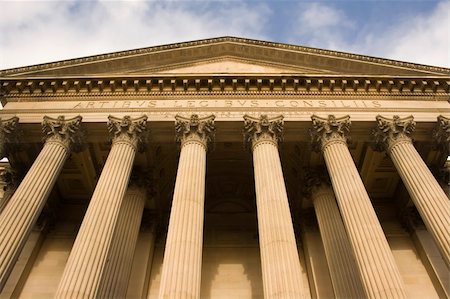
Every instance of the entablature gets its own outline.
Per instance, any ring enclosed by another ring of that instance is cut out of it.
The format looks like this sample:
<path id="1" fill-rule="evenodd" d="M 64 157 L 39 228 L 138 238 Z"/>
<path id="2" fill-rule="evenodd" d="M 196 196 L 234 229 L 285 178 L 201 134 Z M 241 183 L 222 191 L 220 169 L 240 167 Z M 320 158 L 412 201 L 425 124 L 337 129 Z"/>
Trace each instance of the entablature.
<path id="1" fill-rule="evenodd" d="M 429 95 L 448 95 L 450 91 L 450 76 L 435 76 L 413 77 L 397 76 L 331 75 L 306 74 L 298 75 L 275 74 L 271 75 L 241 74 L 236 75 L 230 74 L 176 74 L 162 74 L 155 76 L 111 76 L 79 77 L 31 78 L 0 78 L 0 89 L 3 106 L 10 99 L 19 98 L 32 98 L 66 96 L 82 97 L 87 96 L 149 96 L 153 97 L 162 96 L 248 96 L 254 95 L 265 96 L 332 95 L 340 96 L 353 95 L 357 96 L 378 95 L 418 96 Z"/>

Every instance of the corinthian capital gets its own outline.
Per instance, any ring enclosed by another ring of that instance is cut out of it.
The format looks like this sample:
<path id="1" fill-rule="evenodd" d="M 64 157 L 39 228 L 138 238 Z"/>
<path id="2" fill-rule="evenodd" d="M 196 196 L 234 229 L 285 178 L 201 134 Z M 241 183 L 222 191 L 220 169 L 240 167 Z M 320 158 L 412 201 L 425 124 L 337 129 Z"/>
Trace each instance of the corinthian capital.
<path id="1" fill-rule="evenodd" d="M 80 128 L 82 117 L 78 116 L 67 120 L 64 116 L 58 116 L 57 119 L 46 116 L 45 115 L 42 124 L 42 130 L 44 134 L 44 140 L 48 143 L 52 142 L 61 144 L 69 151 L 73 150 L 77 151 L 81 149 L 82 140 L 83 136 L 82 132 Z"/>
<path id="2" fill-rule="evenodd" d="M 400 118 L 397 114 L 392 119 L 388 118 L 379 115 L 376 117 L 377 123 L 377 128 L 373 132 L 375 139 L 375 150 L 381 151 L 386 150 L 389 152 L 396 144 L 407 142 L 408 143 L 412 142 L 410 135 L 414 130 L 416 124 L 412 115 L 404 118 Z"/>
<path id="3" fill-rule="evenodd" d="M 3 121 L 0 117 L 0 159 L 5 157 L 8 153 L 10 151 L 11 145 L 17 143 L 17 138 L 18 140 L 16 133 L 18 125 L 19 119 L 16 117 L 12 117 L 12 118 L 4 120 Z"/>
<path id="4" fill-rule="evenodd" d="M 126 143 L 131 145 L 137 150 L 142 151 L 145 145 L 147 137 L 147 130 L 146 126 L 147 122 L 147 116 L 144 115 L 140 117 L 132 119 L 130 116 L 125 116 L 122 118 L 118 118 L 110 115 L 107 120 L 109 120 L 107 125 L 113 144 L 120 143 Z"/>
<path id="5" fill-rule="evenodd" d="M 313 129 L 310 131 L 313 149 L 317 151 L 323 150 L 325 147 L 334 142 L 340 142 L 347 143 L 349 140 L 349 134 L 351 123 L 349 115 L 337 118 L 333 115 L 329 115 L 328 118 L 322 118 L 314 115 L 311 117 L 313 125 Z"/>
<path id="6" fill-rule="evenodd" d="M 262 115 L 258 118 L 253 117 L 248 115 L 244 115 L 244 141 L 246 146 L 254 148 L 258 143 L 263 142 L 270 142 L 276 145 L 282 141 L 283 126 L 284 124 L 283 117 L 282 115 L 270 118 L 266 115 Z"/>
<path id="7" fill-rule="evenodd" d="M 215 137 L 215 127 L 214 120 L 216 116 L 212 115 L 200 118 L 198 115 L 194 114 L 189 118 L 178 115 L 175 116 L 175 133 L 177 142 L 181 142 L 181 146 L 183 146 L 189 142 L 199 142 L 203 144 L 206 149 L 209 143 L 213 142 Z"/>
<path id="8" fill-rule="evenodd" d="M 326 168 L 324 167 L 320 167 L 322 168 L 309 168 L 305 170 L 305 185 L 303 191 L 305 195 L 305 196 L 310 197 L 313 193 L 318 191 L 320 188 L 325 187 L 331 187 L 331 181 Z"/>
<path id="9" fill-rule="evenodd" d="M 437 117 L 437 125 L 433 132 L 433 136 L 436 143 L 438 147 L 443 148 L 445 151 L 450 152 L 450 118 L 445 117 L 441 115 Z"/>

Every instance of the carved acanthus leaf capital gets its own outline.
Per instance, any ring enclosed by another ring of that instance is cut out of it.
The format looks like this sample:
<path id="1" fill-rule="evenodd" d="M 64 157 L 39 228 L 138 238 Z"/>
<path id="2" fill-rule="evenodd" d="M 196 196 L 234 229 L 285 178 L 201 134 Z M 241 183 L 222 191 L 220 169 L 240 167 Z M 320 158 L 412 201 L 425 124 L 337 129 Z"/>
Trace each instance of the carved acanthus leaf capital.
<path id="1" fill-rule="evenodd" d="M 318 223 L 315 211 L 313 208 L 308 208 L 301 211 L 301 229 L 303 233 L 310 232 L 317 232 L 319 229 Z"/>
<path id="2" fill-rule="evenodd" d="M 322 167 L 323 168 L 309 168 L 305 170 L 305 186 L 303 192 L 307 197 L 311 197 L 312 194 L 317 191 L 321 188 L 324 187 L 328 188 L 331 187 L 331 181 L 326 168 Z"/>
<path id="3" fill-rule="evenodd" d="M 79 116 L 66 120 L 64 116 L 58 116 L 57 119 L 46 116 L 45 115 L 42 124 L 42 130 L 44 134 L 44 139 L 47 143 L 52 142 L 58 143 L 62 145 L 69 151 L 77 151 L 81 150 L 83 142 L 83 133 L 81 129 L 80 130 L 82 118 L 83 117 Z"/>
<path id="4" fill-rule="evenodd" d="M 129 116 L 125 116 L 122 118 L 115 117 L 111 115 L 108 118 L 108 130 L 111 136 L 112 142 L 113 144 L 118 143 L 127 143 L 134 147 L 137 151 L 143 151 L 147 141 L 147 130 L 146 126 L 147 122 L 147 116 L 145 115 L 133 119 Z"/>
<path id="5" fill-rule="evenodd" d="M 282 142 L 283 136 L 283 129 L 284 123 L 282 115 L 270 118 L 266 115 L 262 115 L 258 118 L 247 115 L 244 115 L 244 127 L 243 131 L 244 135 L 244 142 L 246 147 L 250 147 L 254 148 L 258 143 L 265 141 L 271 142 L 277 145 Z"/>
<path id="6" fill-rule="evenodd" d="M 10 166 L 8 166 L 0 170 L 0 179 L 3 183 L 4 185 L 3 189 L 4 191 L 3 198 L 10 198 L 13 194 L 19 185 L 23 178 L 25 174 L 23 171 L 20 171 L 16 169 L 14 169 Z"/>
<path id="7" fill-rule="evenodd" d="M 18 144 L 17 130 L 19 119 L 18 117 L 14 117 L 4 120 L 0 119 L 0 159 L 8 155 L 14 145 Z"/>
<path id="8" fill-rule="evenodd" d="M 209 144 L 214 142 L 215 134 L 215 130 L 216 130 L 214 121 L 215 117 L 214 115 L 203 117 L 194 114 L 189 117 L 185 117 L 178 115 L 175 116 L 175 134 L 177 142 L 181 142 L 181 146 L 185 145 L 188 142 L 193 141 L 202 143 L 207 149 Z"/>
<path id="9" fill-rule="evenodd" d="M 388 150 L 388 152 L 397 144 L 406 142 L 411 144 L 412 140 L 410 136 L 414 130 L 416 124 L 412 115 L 404 118 L 400 118 L 397 114 L 392 119 L 388 118 L 378 115 L 376 118 L 377 124 L 377 128 L 373 132 L 375 139 L 375 145 L 374 149 L 380 151 Z"/>
<path id="10" fill-rule="evenodd" d="M 132 170 L 129 181 L 129 188 L 132 189 L 140 189 L 141 191 L 146 193 L 146 198 L 151 198 L 155 196 L 156 192 L 154 184 L 153 172 L 150 170 L 146 169 L 142 169 L 139 167 L 134 166 Z"/>
<path id="11" fill-rule="evenodd" d="M 450 153 L 450 118 L 445 117 L 441 115 L 437 117 L 437 125 L 433 132 L 433 136 L 435 141 L 437 145 L 437 147 L 441 148 L 447 152 L 448 153 Z"/>
<path id="12" fill-rule="evenodd" d="M 315 151 L 320 151 L 333 142 L 342 142 L 346 143 L 350 141 L 349 135 L 351 123 L 349 115 L 337 118 L 333 115 L 329 115 L 328 118 L 324 118 L 314 115 L 311 117 L 313 125 L 313 129 L 310 131 L 312 143 L 312 146 Z"/>

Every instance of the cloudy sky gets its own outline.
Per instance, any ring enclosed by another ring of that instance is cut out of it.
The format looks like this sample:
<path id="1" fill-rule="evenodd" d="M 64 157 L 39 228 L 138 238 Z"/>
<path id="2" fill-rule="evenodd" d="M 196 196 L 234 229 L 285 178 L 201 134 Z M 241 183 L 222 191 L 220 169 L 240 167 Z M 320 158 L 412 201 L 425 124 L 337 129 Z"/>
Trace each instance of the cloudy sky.
<path id="1" fill-rule="evenodd" d="M 450 67 L 450 0 L 378 0 L 294 1 L 232 1 L 108 1 L 104 0 L 30 1 L 10 1 L 0 0 L 0 69 L 22 66 L 135 48 L 228 35 L 323 48 L 426 64 Z"/>

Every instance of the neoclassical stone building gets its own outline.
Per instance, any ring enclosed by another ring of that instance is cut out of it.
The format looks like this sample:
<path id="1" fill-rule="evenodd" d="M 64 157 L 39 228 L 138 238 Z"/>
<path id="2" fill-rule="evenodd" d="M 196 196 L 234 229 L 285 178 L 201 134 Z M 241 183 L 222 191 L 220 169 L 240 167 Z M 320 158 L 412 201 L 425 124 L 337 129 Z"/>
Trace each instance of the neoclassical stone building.
<path id="1" fill-rule="evenodd" d="M 450 298 L 450 212 L 448 166 L 450 135 L 450 69 L 291 45 L 230 37 L 216 38 L 133 50 L 0 71 L 1 100 L 0 153 L 9 159 L 2 165 L 4 193 L 0 201 L 0 298 L 402 298 Z"/>

